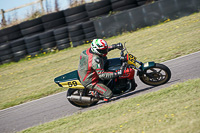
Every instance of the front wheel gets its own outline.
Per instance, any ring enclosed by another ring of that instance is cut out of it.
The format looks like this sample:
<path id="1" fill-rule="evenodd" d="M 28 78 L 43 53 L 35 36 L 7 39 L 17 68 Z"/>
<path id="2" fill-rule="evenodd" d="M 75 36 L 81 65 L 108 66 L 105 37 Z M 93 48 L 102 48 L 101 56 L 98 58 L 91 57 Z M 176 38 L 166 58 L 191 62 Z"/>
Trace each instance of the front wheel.
<path id="1" fill-rule="evenodd" d="M 82 101 L 74 101 L 70 99 L 67 100 L 73 105 L 77 107 L 81 107 L 84 108 L 92 106 L 98 103 L 98 101 L 93 101 L 89 102 L 88 100 L 88 102 Z M 85 90 L 87 89 L 83 90 L 77 89 L 73 89 L 69 88 L 69 90 L 67 92 L 67 97 L 72 96 L 70 95 L 80 96 L 81 92 L 82 94 L 82 96 L 90 96 L 89 91 Z"/>
<path id="2" fill-rule="evenodd" d="M 166 66 L 165 65 L 156 63 L 154 67 L 148 68 L 148 69 L 144 71 L 144 73 L 139 75 L 140 80 L 144 83 L 148 85 L 155 86 L 161 85 L 166 83 L 170 80 L 171 76 L 171 72 L 169 68 Z"/>

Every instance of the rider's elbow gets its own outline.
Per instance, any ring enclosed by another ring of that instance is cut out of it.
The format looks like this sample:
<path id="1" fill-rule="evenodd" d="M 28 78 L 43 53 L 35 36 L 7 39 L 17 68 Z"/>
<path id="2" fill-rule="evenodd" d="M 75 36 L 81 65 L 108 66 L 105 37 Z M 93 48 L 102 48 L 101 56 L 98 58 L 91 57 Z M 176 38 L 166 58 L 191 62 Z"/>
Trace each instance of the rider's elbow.
<path id="1" fill-rule="evenodd" d="M 100 73 L 99 77 L 101 80 L 105 80 L 106 79 L 105 75 L 101 74 Z"/>

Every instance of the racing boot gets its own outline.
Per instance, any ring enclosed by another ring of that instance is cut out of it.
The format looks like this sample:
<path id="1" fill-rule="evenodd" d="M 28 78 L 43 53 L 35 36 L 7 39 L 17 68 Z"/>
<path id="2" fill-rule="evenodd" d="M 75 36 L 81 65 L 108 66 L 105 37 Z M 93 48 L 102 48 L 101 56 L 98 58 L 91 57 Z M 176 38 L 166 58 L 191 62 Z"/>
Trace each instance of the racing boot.
<path id="1" fill-rule="evenodd" d="M 109 102 L 109 99 L 108 98 L 104 98 L 104 102 Z"/>

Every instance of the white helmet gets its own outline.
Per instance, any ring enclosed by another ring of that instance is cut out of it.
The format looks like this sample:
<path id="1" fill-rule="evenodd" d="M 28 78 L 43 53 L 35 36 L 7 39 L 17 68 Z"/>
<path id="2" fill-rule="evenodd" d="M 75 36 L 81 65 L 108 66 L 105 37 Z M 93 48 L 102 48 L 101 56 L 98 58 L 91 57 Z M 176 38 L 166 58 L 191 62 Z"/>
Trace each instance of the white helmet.
<path id="1" fill-rule="evenodd" d="M 106 41 L 102 39 L 94 39 L 91 44 L 91 48 L 92 52 L 101 56 L 106 56 L 108 52 L 108 46 Z"/>

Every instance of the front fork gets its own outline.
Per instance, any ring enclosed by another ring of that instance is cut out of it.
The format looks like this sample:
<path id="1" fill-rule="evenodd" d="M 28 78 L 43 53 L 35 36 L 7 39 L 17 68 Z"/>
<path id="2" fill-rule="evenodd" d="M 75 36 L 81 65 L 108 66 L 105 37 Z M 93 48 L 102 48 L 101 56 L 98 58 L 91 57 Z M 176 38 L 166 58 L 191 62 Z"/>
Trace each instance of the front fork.
<path id="1" fill-rule="evenodd" d="M 155 66 L 157 64 L 154 62 L 147 62 L 148 65 L 146 67 L 145 64 L 136 60 L 141 66 L 139 68 L 135 68 L 138 70 L 137 75 L 138 76 L 145 74 L 149 77 L 151 78 L 153 77 L 149 74 L 144 71 L 150 68 Z"/>

